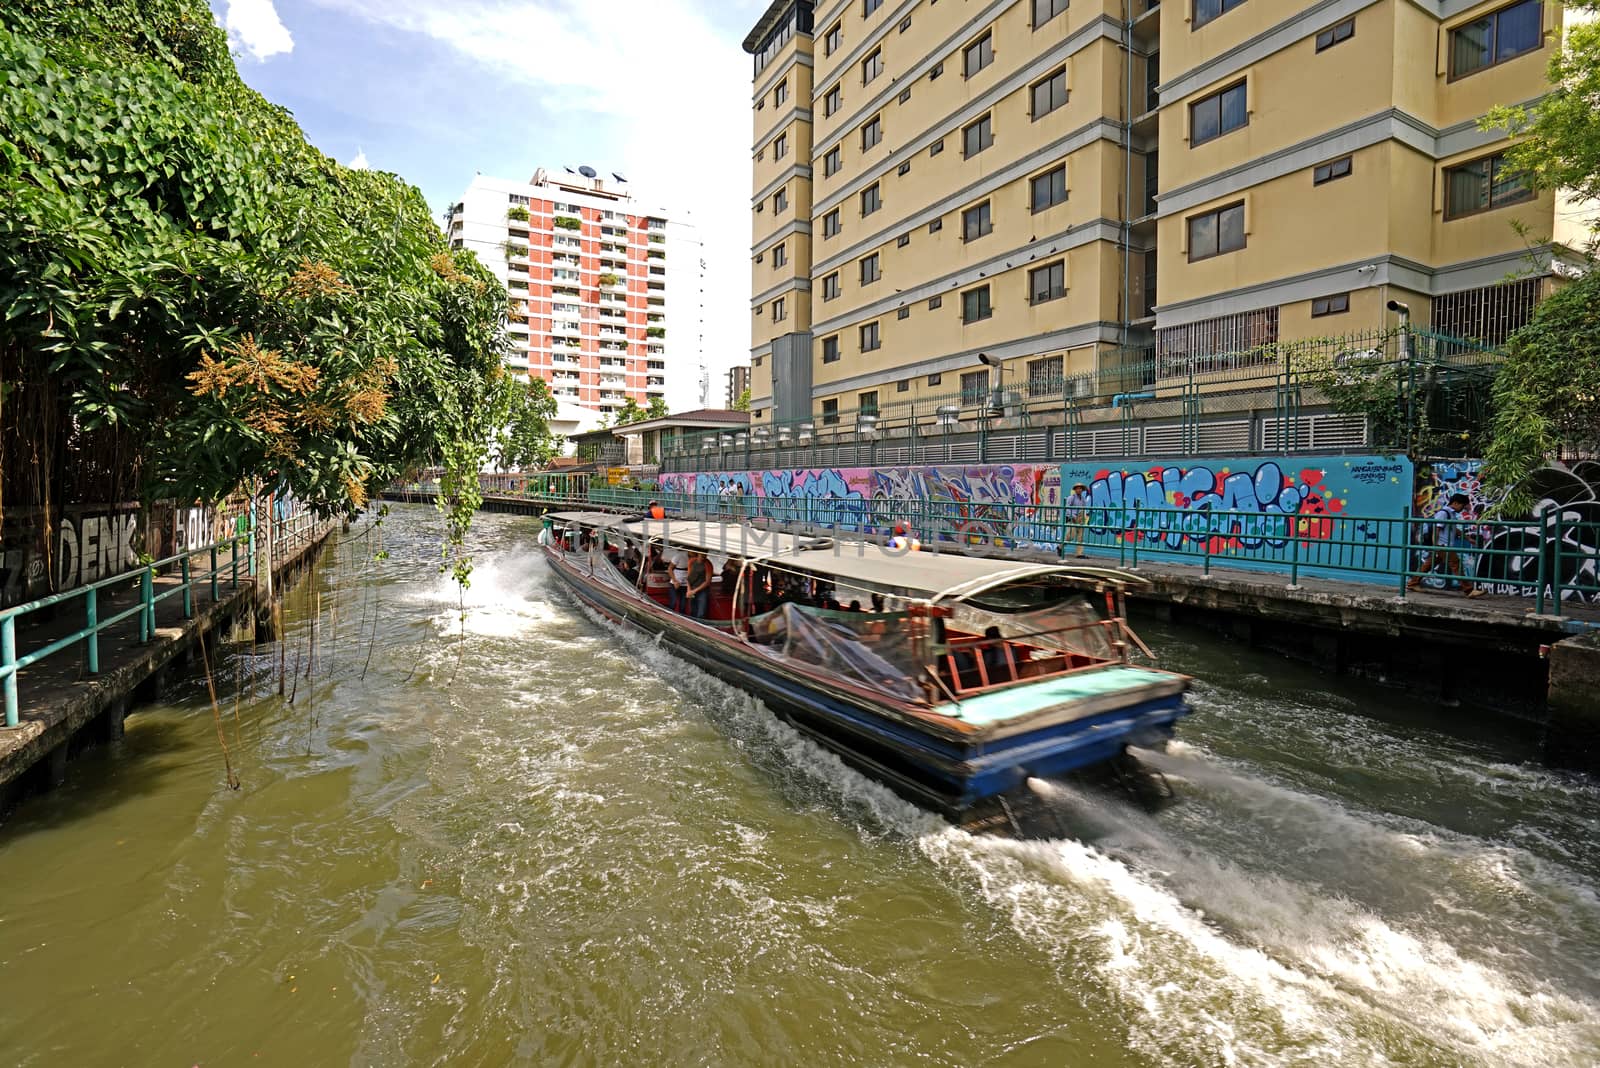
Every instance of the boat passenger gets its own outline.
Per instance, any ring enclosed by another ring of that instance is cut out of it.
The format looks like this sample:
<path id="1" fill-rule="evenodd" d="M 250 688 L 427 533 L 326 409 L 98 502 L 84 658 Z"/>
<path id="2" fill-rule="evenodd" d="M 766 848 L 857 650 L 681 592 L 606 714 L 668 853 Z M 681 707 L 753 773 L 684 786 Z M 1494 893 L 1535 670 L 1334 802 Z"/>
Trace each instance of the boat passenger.
<path id="1" fill-rule="evenodd" d="M 683 551 L 679 549 L 670 559 L 670 570 L 669 608 L 675 612 L 686 613 L 688 606 L 688 557 Z"/>
<path id="2" fill-rule="evenodd" d="M 698 619 L 706 619 L 709 615 L 710 587 L 714 573 L 709 560 L 704 554 L 696 552 L 691 554 L 687 574 L 688 588 L 689 614 Z"/>
<path id="3" fill-rule="evenodd" d="M 998 626 L 990 625 L 984 632 L 985 643 L 982 654 L 985 671 L 990 684 L 1012 681 L 1012 674 L 1006 651 L 1004 639 Z"/>
<path id="4" fill-rule="evenodd" d="M 883 594 L 874 593 L 871 596 L 872 612 L 877 613 L 883 613 L 885 610 L 885 600 Z"/>
<path id="5" fill-rule="evenodd" d="M 659 548 L 652 548 L 646 572 L 646 590 L 657 595 L 670 590 L 670 580 L 667 564 Z"/>
<path id="6" fill-rule="evenodd" d="M 861 602 L 857 599 L 851 601 L 847 610 L 851 612 L 858 613 L 862 612 Z"/>
<path id="7" fill-rule="evenodd" d="M 731 598 L 735 593 L 737 588 L 740 569 L 738 563 L 730 557 L 725 563 L 720 574 L 720 584 L 722 592 Z"/>

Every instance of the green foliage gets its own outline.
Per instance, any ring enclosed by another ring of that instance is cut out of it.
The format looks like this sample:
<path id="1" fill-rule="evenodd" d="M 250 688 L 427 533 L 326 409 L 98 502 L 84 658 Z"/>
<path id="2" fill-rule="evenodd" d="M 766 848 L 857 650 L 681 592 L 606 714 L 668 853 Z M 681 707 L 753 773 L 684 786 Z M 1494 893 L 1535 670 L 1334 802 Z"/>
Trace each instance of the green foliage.
<path id="1" fill-rule="evenodd" d="M 733 408 L 734 410 L 747 412 L 750 411 L 751 397 L 751 389 L 747 386 L 742 391 L 734 403 Z"/>
<path id="2" fill-rule="evenodd" d="M 619 276 L 613 273 L 603 273 L 598 276 L 598 284 L 602 286 L 613 286 L 618 284 L 620 280 Z"/>
<path id="3" fill-rule="evenodd" d="M 1512 164 L 1524 172 L 1539 189 L 1571 189 L 1584 199 L 1600 198 L 1600 110 L 1595 103 L 1600 100 L 1600 20 L 1573 22 L 1569 15 L 1562 46 L 1552 57 L 1547 71 L 1552 90 L 1531 110 L 1517 105 L 1493 108 L 1480 124 L 1484 129 L 1504 129 L 1520 139 L 1507 152 Z M 1600 10 L 1600 0 L 1569 0 L 1567 7 Z"/>
<path id="4" fill-rule="evenodd" d="M 663 327 L 655 326 L 651 326 L 646 329 L 646 337 L 655 338 L 664 338 L 666 332 Z"/>
<path id="5" fill-rule="evenodd" d="M 507 241 L 502 244 L 502 250 L 507 261 L 517 256 L 526 257 L 529 252 L 529 247 L 525 244 L 512 241 Z"/>
<path id="6" fill-rule="evenodd" d="M 540 378 L 527 378 L 511 390 L 511 401 L 504 426 L 497 438 L 497 461 L 502 468 L 515 467 L 524 470 L 543 469 L 561 450 L 561 439 L 551 431 L 549 423 L 557 414 L 558 404 L 547 384 Z"/>
<path id="7" fill-rule="evenodd" d="M 513 205 L 507 209 L 507 219 L 526 222 L 530 221 L 530 213 L 527 207 L 522 205 Z"/>
<path id="8" fill-rule="evenodd" d="M 1502 507 L 1510 514 L 1523 514 L 1532 503 L 1518 489 L 1527 477 L 1564 449 L 1592 449 L 1600 444 L 1600 270 L 1593 269 L 1540 304 L 1530 322 L 1511 337 L 1508 357 L 1494 386 L 1495 412 L 1484 472 L 1485 481 L 1492 487 L 1510 492 Z"/>
<path id="9" fill-rule="evenodd" d="M 577 219 L 568 217 L 556 217 L 553 221 L 554 227 L 572 231 L 577 231 L 581 229 L 581 221 Z"/>

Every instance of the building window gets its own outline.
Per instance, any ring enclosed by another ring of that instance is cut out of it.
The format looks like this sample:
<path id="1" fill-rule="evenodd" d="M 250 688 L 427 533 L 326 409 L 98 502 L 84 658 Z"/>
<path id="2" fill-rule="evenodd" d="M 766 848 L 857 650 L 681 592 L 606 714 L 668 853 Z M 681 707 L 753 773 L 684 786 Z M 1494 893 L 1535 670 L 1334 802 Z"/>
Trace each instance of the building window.
<path id="1" fill-rule="evenodd" d="M 910 309 L 906 306 L 901 306 L 897 311 L 897 319 L 903 320 L 909 318 L 910 314 Z"/>
<path id="2" fill-rule="evenodd" d="M 934 64 L 930 69 L 928 77 L 930 81 L 935 80 L 943 74 L 943 62 L 941 61 Z"/>
<path id="3" fill-rule="evenodd" d="M 1523 0 L 1517 3 L 1450 30 L 1450 78 L 1455 79 L 1498 64 L 1539 49 L 1543 44 L 1541 0 Z"/>
<path id="4" fill-rule="evenodd" d="M 1323 298 L 1319 298 L 1312 301 L 1312 317 L 1319 317 L 1347 313 L 1349 309 L 1349 293 L 1344 293 Z"/>
<path id="5" fill-rule="evenodd" d="M 860 352 L 866 352 L 877 350 L 881 344 L 878 322 L 874 321 L 863 325 L 859 328 L 860 346 Z"/>
<path id="6" fill-rule="evenodd" d="M 1473 339 L 1491 345 L 1499 345 L 1531 319 L 1543 285 L 1542 278 L 1532 277 L 1433 297 L 1431 320 L 1433 331 L 1453 337 Z"/>
<path id="7" fill-rule="evenodd" d="M 1190 147 L 1195 147 L 1247 125 L 1248 116 L 1246 83 L 1241 81 L 1206 97 L 1190 105 Z"/>
<path id="8" fill-rule="evenodd" d="M 774 160 L 781 159 L 787 154 L 788 144 L 787 134 L 781 134 L 774 140 Z"/>
<path id="9" fill-rule="evenodd" d="M 911 165 L 909 159 L 900 163 L 897 169 L 897 176 L 905 176 L 911 171 Z"/>
<path id="10" fill-rule="evenodd" d="M 1065 296 L 1064 273 L 1064 260 L 1053 263 L 1029 271 L 1029 284 L 1030 304 L 1036 305 Z"/>
<path id="11" fill-rule="evenodd" d="M 823 425 L 837 425 L 839 421 L 838 410 L 838 403 L 837 399 L 829 399 L 822 401 L 821 408 Z"/>
<path id="12" fill-rule="evenodd" d="M 836 85 L 825 94 L 824 103 L 825 116 L 831 116 L 840 110 L 842 106 L 842 95 L 841 88 Z"/>
<path id="13" fill-rule="evenodd" d="M 827 152 L 824 158 L 824 166 L 825 176 L 831 176 L 837 173 L 842 167 L 842 150 L 840 146 L 836 146 Z"/>
<path id="14" fill-rule="evenodd" d="M 1500 153 L 1445 170 L 1445 220 L 1458 218 L 1529 200 L 1535 195 L 1522 176 L 1512 171 L 1504 154 Z"/>
<path id="15" fill-rule="evenodd" d="M 1278 336 L 1279 308 L 1275 307 L 1228 315 L 1181 326 L 1157 329 L 1157 378 L 1185 377 L 1191 374 L 1206 374 L 1266 364 L 1275 361 Z"/>
<path id="16" fill-rule="evenodd" d="M 773 92 L 773 102 L 775 107 L 780 106 L 785 102 L 788 96 L 788 86 L 786 80 L 778 83 Z"/>
<path id="17" fill-rule="evenodd" d="M 882 134 L 880 117 L 876 116 L 863 125 L 861 132 L 861 139 L 862 151 L 864 152 L 877 145 L 882 139 Z"/>
<path id="18" fill-rule="evenodd" d="M 860 262 L 860 284 L 864 286 L 876 282 L 881 276 L 879 254 L 873 253 L 865 257 Z"/>
<path id="19" fill-rule="evenodd" d="M 775 322 L 781 322 L 786 316 L 786 303 L 785 298 L 775 298 L 772 302 L 772 320 Z"/>
<path id="20" fill-rule="evenodd" d="M 942 228 L 942 218 L 935 218 L 928 223 L 928 231 L 930 234 L 939 232 Z"/>
<path id="21" fill-rule="evenodd" d="M 773 194 L 772 201 L 774 213 L 781 213 L 787 209 L 788 203 L 786 189 L 781 189 Z"/>
<path id="22" fill-rule="evenodd" d="M 824 301 L 832 301 L 841 295 L 839 273 L 835 271 L 824 277 L 822 281 L 822 292 Z"/>
<path id="23" fill-rule="evenodd" d="M 962 216 L 963 228 L 963 241 L 972 241 L 987 234 L 992 231 L 992 224 L 990 202 L 986 201 L 964 211 Z"/>
<path id="24" fill-rule="evenodd" d="M 1066 11 L 1069 5 L 1067 0 L 1033 0 L 1033 19 L 1032 28 L 1036 30 L 1055 17 Z"/>
<path id="25" fill-rule="evenodd" d="M 772 250 L 772 265 L 775 269 L 782 267 L 786 264 L 786 249 L 785 244 L 781 243 L 774 246 Z"/>
<path id="26" fill-rule="evenodd" d="M 878 416 L 878 392 L 874 390 L 858 394 L 858 412 L 862 415 Z"/>
<path id="27" fill-rule="evenodd" d="M 982 404 L 986 401 L 989 393 L 990 377 L 987 370 L 962 373 L 960 380 L 960 386 L 962 403 L 966 405 Z"/>
<path id="28" fill-rule="evenodd" d="M 822 363 L 829 363 L 838 362 L 840 355 L 839 340 L 838 335 L 822 338 Z"/>
<path id="29" fill-rule="evenodd" d="M 1244 205 L 1242 202 L 1191 217 L 1187 220 L 1188 236 L 1188 260 L 1192 262 L 1239 250 L 1245 247 Z"/>
<path id="30" fill-rule="evenodd" d="M 842 19 L 827 31 L 824 38 L 825 50 L 825 55 L 831 55 L 840 47 L 842 40 Z"/>
<path id="31" fill-rule="evenodd" d="M 880 184 L 875 183 L 860 193 L 861 215 L 866 216 L 878 211 L 881 206 Z"/>
<path id="32" fill-rule="evenodd" d="M 1031 86 L 1032 99 L 1031 118 L 1035 121 L 1066 104 L 1068 99 L 1065 68 Z"/>
<path id="33" fill-rule="evenodd" d="M 1321 52 L 1354 37 L 1355 21 L 1353 17 L 1345 20 L 1326 30 L 1319 33 L 1316 38 L 1315 47 L 1317 52 Z"/>
<path id="34" fill-rule="evenodd" d="M 1193 13 L 1191 29 L 1197 29 L 1224 14 L 1242 5 L 1245 0 L 1194 0 Z"/>
<path id="35" fill-rule="evenodd" d="M 970 158 L 990 147 L 993 142 L 991 116 L 987 114 L 963 129 L 964 156 Z"/>
<path id="36" fill-rule="evenodd" d="M 928 299 L 927 306 L 929 310 L 938 310 L 942 305 L 942 295 L 936 295 Z"/>
<path id="37" fill-rule="evenodd" d="M 944 141 L 942 138 L 930 144 L 929 151 L 930 157 L 940 154 L 944 149 Z"/>
<path id="38" fill-rule="evenodd" d="M 1028 378 L 1028 396 L 1034 398 L 1052 395 L 1060 390 L 1064 377 L 1064 359 L 1061 355 L 1030 361 L 1027 366 Z"/>
<path id="39" fill-rule="evenodd" d="M 1065 165 L 1063 164 L 1051 170 L 1033 178 L 1030 184 L 1030 199 L 1032 213 L 1039 213 L 1066 201 L 1067 197 Z"/>
<path id="40" fill-rule="evenodd" d="M 863 84 L 868 84 L 882 73 L 883 65 L 881 54 L 881 49 L 875 49 L 862 63 Z"/>
<path id="41" fill-rule="evenodd" d="M 963 322 L 969 324 L 989 318 L 993 313 L 990 297 L 990 290 L 988 284 L 966 291 L 962 294 L 963 304 Z"/>
<path id="42" fill-rule="evenodd" d="M 840 232 L 840 216 L 838 208 L 828 212 L 823 218 L 823 235 L 825 239 L 837 236 Z"/>
<path id="43" fill-rule="evenodd" d="M 970 79 L 993 62 L 992 34 L 986 31 L 983 35 L 966 47 L 963 54 L 964 64 L 964 76 Z"/>
<path id="44" fill-rule="evenodd" d="M 911 89 L 908 87 L 901 91 L 898 98 L 898 103 L 901 105 L 908 103 L 911 97 Z"/>
<path id="45" fill-rule="evenodd" d="M 881 7 L 883 0 L 863 0 L 863 18 L 869 17 Z"/>
<path id="46" fill-rule="evenodd" d="M 899 236 L 897 240 L 897 246 L 902 248 L 909 245 L 911 238 L 911 236 L 909 232 Z"/>
<path id="47" fill-rule="evenodd" d="M 926 381 L 928 386 L 939 386 L 942 382 L 942 373 L 933 373 L 928 375 Z"/>
<path id="48" fill-rule="evenodd" d="M 902 393 L 910 391 L 910 379 L 899 380 L 896 385 L 896 392 Z"/>
<path id="49" fill-rule="evenodd" d="M 1318 185 L 1350 175 L 1352 171 L 1352 156 L 1345 156 L 1314 168 L 1314 185 Z"/>

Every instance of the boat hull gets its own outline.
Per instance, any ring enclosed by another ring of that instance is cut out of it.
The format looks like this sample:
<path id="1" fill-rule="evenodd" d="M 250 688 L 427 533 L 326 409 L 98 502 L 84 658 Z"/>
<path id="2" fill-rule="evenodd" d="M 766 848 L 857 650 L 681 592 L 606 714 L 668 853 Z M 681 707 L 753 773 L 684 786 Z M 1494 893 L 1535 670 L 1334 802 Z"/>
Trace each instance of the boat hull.
<path id="1" fill-rule="evenodd" d="M 601 582 L 567 555 L 547 548 L 546 555 L 553 570 L 585 605 L 611 620 L 657 636 L 674 655 L 760 699 L 771 711 L 854 767 L 916 803 L 934 809 L 961 823 L 993 810 L 995 800 L 1024 788 L 1028 778 L 1066 774 L 1120 758 L 1128 745 L 1158 746 L 1171 736 L 1176 719 L 1187 711 L 1181 690 L 1094 714 L 1003 737 L 954 724 L 938 723 L 908 706 L 897 707 L 839 682 L 775 660 L 732 635 L 673 613 L 645 597 Z"/>

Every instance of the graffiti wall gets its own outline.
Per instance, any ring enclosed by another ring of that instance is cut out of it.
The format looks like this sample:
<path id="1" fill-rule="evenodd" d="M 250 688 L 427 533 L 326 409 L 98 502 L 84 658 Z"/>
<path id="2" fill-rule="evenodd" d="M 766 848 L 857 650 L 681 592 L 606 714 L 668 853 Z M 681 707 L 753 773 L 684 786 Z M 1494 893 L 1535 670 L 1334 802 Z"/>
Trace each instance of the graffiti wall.
<path id="1" fill-rule="evenodd" d="M 1463 570 L 1489 593 L 1534 597 L 1540 576 L 1545 575 L 1547 592 L 1553 588 L 1548 577 L 1560 576 L 1563 599 L 1600 603 L 1600 462 L 1580 461 L 1570 464 L 1553 464 L 1533 474 L 1526 488 L 1535 501 L 1527 515 L 1502 515 L 1474 531 L 1463 557 Z M 1481 479 L 1482 462 L 1475 459 L 1442 459 L 1418 463 L 1412 506 L 1414 516 L 1431 517 L 1458 493 L 1468 499 L 1462 517 L 1471 520 L 1482 519 L 1502 498 L 1488 490 Z M 1430 576 L 1425 583 L 1439 589 L 1454 579 Z"/>

